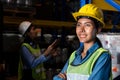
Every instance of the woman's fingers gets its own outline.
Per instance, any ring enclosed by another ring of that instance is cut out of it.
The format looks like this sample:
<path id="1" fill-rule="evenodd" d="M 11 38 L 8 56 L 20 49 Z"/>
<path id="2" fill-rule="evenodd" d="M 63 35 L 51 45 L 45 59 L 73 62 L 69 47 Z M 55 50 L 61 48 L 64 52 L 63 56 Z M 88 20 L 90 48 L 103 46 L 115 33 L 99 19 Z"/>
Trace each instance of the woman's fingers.
<path id="1" fill-rule="evenodd" d="M 60 73 L 57 75 L 61 78 L 66 79 L 66 74 L 62 73 Z"/>
<path id="2" fill-rule="evenodd" d="M 56 39 L 51 45 L 52 47 L 56 47 L 58 44 L 60 40 L 58 39 Z"/>

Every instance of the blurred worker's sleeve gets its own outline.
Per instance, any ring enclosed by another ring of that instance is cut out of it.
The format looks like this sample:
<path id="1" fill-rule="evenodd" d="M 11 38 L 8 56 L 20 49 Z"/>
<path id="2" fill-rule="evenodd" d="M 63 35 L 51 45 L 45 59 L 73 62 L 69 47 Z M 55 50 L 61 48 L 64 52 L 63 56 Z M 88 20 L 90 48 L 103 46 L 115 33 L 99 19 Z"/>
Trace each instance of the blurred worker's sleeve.
<path id="1" fill-rule="evenodd" d="M 50 56 L 46 57 L 43 55 L 41 55 L 37 58 L 35 58 L 35 56 L 31 54 L 29 50 L 24 46 L 21 48 L 21 57 L 24 62 L 28 68 L 29 67 L 32 68 L 38 65 L 39 64 L 44 62 L 49 59 Z"/>

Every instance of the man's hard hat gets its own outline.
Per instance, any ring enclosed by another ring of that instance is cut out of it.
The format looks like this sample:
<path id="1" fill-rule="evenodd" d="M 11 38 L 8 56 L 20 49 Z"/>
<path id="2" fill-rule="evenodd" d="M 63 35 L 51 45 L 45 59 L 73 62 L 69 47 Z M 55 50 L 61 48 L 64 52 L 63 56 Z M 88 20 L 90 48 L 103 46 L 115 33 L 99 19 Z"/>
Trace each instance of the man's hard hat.
<path id="1" fill-rule="evenodd" d="M 19 32 L 23 35 L 24 35 L 28 28 L 29 28 L 31 24 L 32 23 L 28 21 L 24 21 L 20 23 L 19 28 Z"/>
<path id="2" fill-rule="evenodd" d="M 103 14 L 102 10 L 93 4 L 88 4 L 84 5 L 84 6 L 80 8 L 78 12 L 72 13 L 73 16 L 76 21 L 77 21 L 77 17 L 82 16 L 86 16 L 91 17 L 95 19 L 101 23 L 103 27 L 105 26 Z"/>

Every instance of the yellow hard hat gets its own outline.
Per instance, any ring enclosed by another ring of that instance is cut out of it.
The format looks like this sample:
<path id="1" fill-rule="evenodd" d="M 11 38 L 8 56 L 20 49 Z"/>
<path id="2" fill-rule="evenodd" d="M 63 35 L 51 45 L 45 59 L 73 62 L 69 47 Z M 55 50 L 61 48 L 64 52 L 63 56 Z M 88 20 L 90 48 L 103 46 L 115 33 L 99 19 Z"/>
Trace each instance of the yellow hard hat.
<path id="1" fill-rule="evenodd" d="M 87 4 L 85 5 L 81 8 L 80 8 L 78 12 L 72 13 L 73 16 L 76 21 L 77 21 L 77 17 L 82 16 L 88 16 L 93 18 L 99 21 L 103 26 L 104 27 L 105 26 L 103 14 L 102 10 L 93 4 Z"/>

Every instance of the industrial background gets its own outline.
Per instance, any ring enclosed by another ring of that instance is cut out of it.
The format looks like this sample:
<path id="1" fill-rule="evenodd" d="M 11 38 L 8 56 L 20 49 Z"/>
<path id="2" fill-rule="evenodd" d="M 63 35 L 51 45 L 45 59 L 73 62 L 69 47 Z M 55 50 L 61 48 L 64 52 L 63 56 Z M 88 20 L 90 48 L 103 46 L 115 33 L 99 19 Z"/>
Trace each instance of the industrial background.
<path id="1" fill-rule="evenodd" d="M 103 10 L 105 19 L 106 26 L 103 28 L 102 32 L 99 36 L 105 48 L 109 49 L 114 57 L 114 59 L 112 59 L 113 74 L 114 79 L 116 79 L 116 77 L 120 76 L 120 49 L 120 0 L 0 0 L 0 41 L 2 45 L 0 45 L 1 50 L 0 55 L 0 80 L 4 79 L 5 80 L 17 80 L 17 72 L 19 56 L 19 51 L 21 36 L 19 33 L 18 28 L 19 24 L 24 20 L 28 20 L 32 21 L 34 25 L 36 25 L 39 29 L 39 27 L 42 28 L 42 37 L 41 42 L 40 44 L 42 49 L 45 49 L 52 41 L 54 39 L 59 36 L 61 36 L 61 40 L 60 51 L 61 55 L 57 57 L 52 59 L 44 64 L 47 72 L 48 80 L 52 80 L 52 76 L 53 76 L 59 72 L 72 51 L 76 49 L 78 46 L 78 41 L 76 37 L 75 28 L 75 24 L 76 24 L 72 16 L 72 13 L 79 10 L 79 8 L 88 3 L 92 3 L 95 4 Z M 109 44 L 104 45 L 107 40 Z M 117 47 L 112 47 L 112 46 L 116 46 Z M 116 43 L 116 44 L 113 43 L 117 42 Z M 50 66 L 45 66 L 48 65 Z"/>

